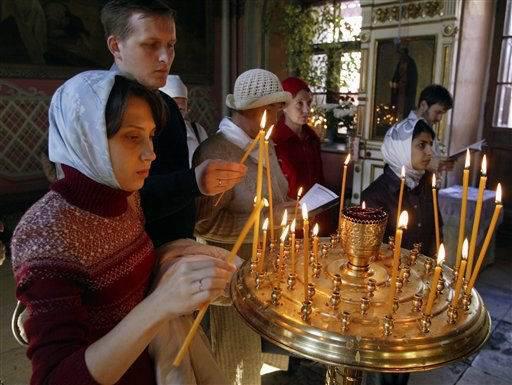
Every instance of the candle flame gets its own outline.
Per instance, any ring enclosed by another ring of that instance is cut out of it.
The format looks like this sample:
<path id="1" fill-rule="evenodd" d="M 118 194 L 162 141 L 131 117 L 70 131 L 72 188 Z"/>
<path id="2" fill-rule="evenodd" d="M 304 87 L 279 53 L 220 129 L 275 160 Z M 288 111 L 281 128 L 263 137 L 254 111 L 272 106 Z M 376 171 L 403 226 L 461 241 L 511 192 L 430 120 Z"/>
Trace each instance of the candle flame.
<path id="1" fill-rule="evenodd" d="M 317 222 L 313 228 L 312 233 L 315 238 L 318 235 L 319 231 L 319 226 Z"/>
<path id="2" fill-rule="evenodd" d="M 481 173 L 484 177 L 486 175 L 487 169 L 487 164 L 486 155 L 483 156 L 483 157 L 481 169 Z"/>
<path id="3" fill-rule="evenodd" d="M 297 194 L 297 199 L 298 201 L 301 197 L 303 192 L 303 187 L 301 187 L 303 186 L 299 187 Z"/>
<path id="4" fill-rule="evenodd" d="M 439 247 L 437 258 L 437 264 L 438 266 L 442 265 L 445 259 L 445 248 L 443 243 L 441 243 Z"/>
<path id="5" fill-rule="evenodd" d="M 281 235 L 280 238 L 281 242 L 283 242 L 284 243 L 287 237 L 289 229 L 289 225 L 287 225 L 283 230 Z"/>
<path id="6" fill-rule="evenodd" d="M 284 211 L 282 219 L 281 224 L 282 227 L 286 225 L 287 223 L 287 219 L 288 215 L 287 213 L 287 209 L 284 210 L 286 211 Z"/>
<path id="7" fill-rule="evenodd" d="M 348 165 L 350 161 L 351 157 L 350 152 L 346 157 L 345 162 L 344 160 L 344 165 Z"/>
<path id="8" fill-rule="evenodd" d="M 308 218 L 308 211 L 307 206 L 304 202 L 302 205 L 302 212 L 303 220 L 307 220 Z"/>
<path id="9" fill-rule="evenodd" d="M 268 142 L 272 133 L 274 126 L 275 125 L 271 125 L 269 129 L 268 129 L 266 134 L 265 137 L 265 141 L 267 141 Z"/>
<path id="10" fill-rule="evenodd" d="M 265 231 L 268 230 L 269 218 L 265 218 L 265 221 L 263 222 L 262 229 L 263 230 Z"/>
<path id="11" fill-rule="evenodd" d="M 264 129 L 266 125 L 267 115 L 267 111 L 265 110 L 262 116 L 260 123 L 260 128 L 263 130 Z"/>
<path id="12" fill-rule="evenodd" d="M 436 188 L 436 177 L 435 172 L 432 176 L 432 187 L 433 189 Z"/>
<path id="13" fill-rule="evenodd" d="M 267 199 L 265 198 L 261 199 L 263 200 L 263 203 L 264 207 L 269 207 L 269 203 Z"/>
<path id="14" fill-rule="evenodd" d="M 406 229 L 407 228 L 408 220 L 408 212 L 404 210 L 404 211 L 401 212 L 399 219 L 398 227 L 402 229 Z"/>
<path id="15" fill-rule="evenodd" d="M 295 233 L 296 225 L 296 219 L 294 218 L 291 225 L 291 232 L 294 233 Z"/>
<path id="16" fill-rule="evenodd" d="M 401 171 L 401 177 L 402 179 L 405 178 L 405 166 L 402 166 Z"/>
<path id="17" fill-rule="evenodd" d="M 365 201 L 363 201 L 361 206 L 363 210 L 366 209 L 366 205 Z"/>
<path id="18" fill-rule="evenodd" d="M 465 260 L 467 259 L 468 255 L 468 251 L 469 247 L 467 238 L 466 237 L 463 243 L 462 250 L 462 259 Z"/>
<path id="19" fill-rule="evenodd" d="M 496 204 L 501 204 L 502 198 L 502 190 L 501 185 L 502 184 L 498 183 L 496 191 L 496 198 L 495 200 Z"/>
<path id="20" fill-rule="evenodd" d="M 465 166 L 464 166 L 467 170 L 470 166 L 470 154 L 469 147 L 466 152 L 465 162 Z"/>

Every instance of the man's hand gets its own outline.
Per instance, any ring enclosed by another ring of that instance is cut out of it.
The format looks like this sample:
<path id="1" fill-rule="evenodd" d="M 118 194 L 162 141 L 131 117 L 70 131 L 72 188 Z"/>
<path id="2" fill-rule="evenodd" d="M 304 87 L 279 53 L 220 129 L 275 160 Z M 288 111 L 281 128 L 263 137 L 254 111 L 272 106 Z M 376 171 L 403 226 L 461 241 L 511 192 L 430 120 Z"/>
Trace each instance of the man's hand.
<path id="1" fill-rule="evenodd" d="M 221 160 L 206 160 L 195 168 L 195 172 L 196 180 L 200 191 L 203 195 L 214 196 L 230 189 L 240 182 L 245 175 L 247 170 L 246 166 L 240 163 L 228 162 Z"/>

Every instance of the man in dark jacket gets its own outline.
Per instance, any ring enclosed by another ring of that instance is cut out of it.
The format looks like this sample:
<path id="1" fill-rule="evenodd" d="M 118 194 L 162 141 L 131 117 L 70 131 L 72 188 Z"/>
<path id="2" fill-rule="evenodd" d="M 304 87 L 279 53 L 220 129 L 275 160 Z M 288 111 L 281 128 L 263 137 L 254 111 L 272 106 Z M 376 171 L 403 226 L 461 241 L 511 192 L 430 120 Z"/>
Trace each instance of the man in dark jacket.
<path id="1" fill-rule="evenodd" d="M 209 160 L 190 170 L 189 165 L 185 123 L 175 102 L 168 96 L 160 92 L 168 108 L 167 124 L 159 130 L 154 142 L 154 149 L 157 156 L 151 167 L 150 174 L 141 192 L 142 204 L 146 221 L 146 228 L 156 247 L 175 239 L 192 237 L 195 221 L 195 208 L 194 199 L 200 195 L 215 195 L 230 189 L 245 176 L 245 166 L 235 163 L 218 160 Z M 164 2 L 157 0 L 111 0 L 102 9 L 101 18 L 105 31 L 108 47 L 114 58 L 115 63 L 112 69 L 133 78 L 148 88 L 156 90 L 165 85 L 168 74 L 175 55 L 174 49 L 176 42 L 175 13 Z"/>

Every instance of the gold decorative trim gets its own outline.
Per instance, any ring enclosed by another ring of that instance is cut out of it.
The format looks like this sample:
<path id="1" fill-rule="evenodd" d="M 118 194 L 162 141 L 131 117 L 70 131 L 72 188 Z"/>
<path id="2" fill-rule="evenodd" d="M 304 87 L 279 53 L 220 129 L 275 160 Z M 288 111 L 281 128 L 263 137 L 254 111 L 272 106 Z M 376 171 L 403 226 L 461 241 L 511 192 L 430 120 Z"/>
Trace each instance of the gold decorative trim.
<path id="1" fill-rule="evenodd" d="M 429 1 L 426 1 L 404 4 L 400 6 L 398 5 L 376 8 L 373 14 L 373 23 L 383 23 L 391 21 L 408 20 L 414 20 L 420 18 L 432 18 L 438 16 L 443 16 L 444 2 L 443 0 L 433 0 Z"/>
<path id="2" fill-rule="evenodd" d="M 444 37 L 453 37 L 458 31 L 458 27 L 451 24 L 450 24 L 443 26 L 443 30 L 442 32 Z"/>
<path id="3" fill-rule="evenodd" d="M 361 56 L 360 77 L 360 82 L 359 93 L 363 93 L 367 92 L 367 88 L 368 68 L 368 62 L 369 50 L 367 49 L 361 49 Z"/>

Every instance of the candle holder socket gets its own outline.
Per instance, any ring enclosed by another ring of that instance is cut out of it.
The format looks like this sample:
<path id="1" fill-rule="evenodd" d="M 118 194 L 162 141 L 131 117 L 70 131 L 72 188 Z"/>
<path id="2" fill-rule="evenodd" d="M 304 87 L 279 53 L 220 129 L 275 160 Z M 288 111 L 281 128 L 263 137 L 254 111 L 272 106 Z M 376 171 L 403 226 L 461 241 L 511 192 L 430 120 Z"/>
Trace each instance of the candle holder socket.
<path id="1" fill-rule="evenodd" d="M 394 246 L 395 244 L 394 240 L 394 236 L 389 236 L 388 244 L 388 248 L 392 253 L 394 250 Z"/>
<path id="2" fill-rule="evenodd" d="M 350 313 L 347 311 L 343 311 L 341 314 L 340 318 L 341 322 L 341 332 L 343 333 L 347 332 L 350 322 Z"/>
<path id="3" fill-rule="evenodd" d="M 311 314 L 312 314 L 312 302 L 308 300 L 303 302 L 300 311 L 302 321 L 309 322 Z"/>
<path id="4" fill-rule="evenodd" d="M 428 257 L 425 260 L 424 264 L 425 270 L 425 275 L 428 276 L 432 270 L 433 266 L 433 259 Z"/>
<path id="5" fill-rule="evenodd" d="M 465 293 L 463 294 L 462 299 L 462 307 L 465 312 L 468 312 L 472 301 L 472 297 L 471 292 L 469 294 Z"/>
<path id="6" fill-rule="evenodd" d="M 368 310 L 370 306 L 370 300 L 366 297 L 362 297 L 360 303 L 360 312 L 363 317 L 367 315 Z"/>
<path id="7" fill-rule="evenodd" d="M 337 273 L 337 274 L 334 275 L 333 282 L 333 286 L 332 290 L 335 291 L 340 291 L 342 282 L 342 279 L 341 275 Z"/>
<path id="8" fill-rule="evenodd" d="M 251 261 L 250 268 L 250 272 L 251 274 L 255 274 L 258 272 L 259 260 L 261 260 L 257 257 L 253 260 Z M 258 251 L 257 255 L 258 256 L 258 252 L 261 256 L 261 253 L 259 252 Z"/>
<path id="9" fill-rule="evenodd" d="M 313 271 L 312 273 L 314 278 L 318 279 L 320 276 L 322 269 L 322 265 L 319 261 L 318 263 L 315 263 L 313 267 Z"/>
<path id="10" fill-rule="evenodd" d="M 397 310 L 398 312 L 399 306 L 399 299 L 398 297 L 394 297 L 393 302 L 393 309 L 392 307 L 393 314 L 396 314 Z"/>
<path id="11" fill-rule="evenodd" d="M 447 320 L 448 324 L 454 324 L 457 322 L 458 316 L 458 312 L 457 308 L 451 305 L 449 305 L 447 311 Z"/>
<path id="12" fill-rule="evenodd" d="M 410 266 L 414 266 L 416 262 L 417 258 L 419 254 L 416 250 L 413 249 L 410 254 L 409 259 L 409 264 Z"/>
<path id="13" fill-rule="evenodd" d="M 431 322 L 431 317 L 432 316 L 423 314 L 423 315 L 419 322 L 420 331 L 424 334 L 428 334 L 430 332 Z"/>
<path id="14" fill-rule="evenodd" d="M 309 265 L 313 267 L 316 262 L 316 260 L 314 255 L 310 250 L 309 257 Z"/>
<path id="15" fill-rule="evenodd" d="M 333 291 L 329 299 L 329 301 L 326 305 L 330 307 L 334 310 L 336 310 L 337 309 L 340 302 L 340 293 L 337 291 Z"/>
<path id="16" fill-rule="evenodd" d="M 307 288 L 307 296 L 309 301 L 313 301 L 312 300 L 316 292 L 315 288 L 315 284 L 313 283 L 308 283 Z"/>
<path id="17" fill-rule="evenodd" d="M 403 283 L 403 278 L 397 278 L 396 281 L 395 285 L 396 293 L 401 293 L 404 284 Z"/>
<path id="18" fill-rule="evenodd" d="M 401 271 L 401 275 L 403 279 L 403 283 L 405 284 L 409 282 L 410 274 L 410 267 L 408 266 L 404 266 Z"/>
<path id="19" fill-rule="evenodd" d="M 413 313 L 417 313 L 420 312 L 423 304 L 423 297 L 421 293 L 416 293 L 413 298 L 412 305 L 412 311 Z"/>
<path id="20" fill-rule="evenodd" d="M 321 251 L 321 259 L 324 260 L 327 258 L 327 255 L 329 251 L 329 246 L 326 244 L 322 244 Z"/>
<path id="21" fill-rule="evenodd" d="M 436 289 L 436 297 L 442 295 L 445 288 L 445 279 L 441 276 L 437 284 Z"/>
<path id="22" fill-rule="evenodd" d="M 374 295 L 374 291 L 375 291 L 377 287 L 376 280 L 372 278 L 369 278 L 367 282 L 367 294 L 368 298 L 372 298 Z"/>
<path id="23" fill-rule="evenodd" d="M 257 272 L 255 275 L 255 286 L 256 290 L 259 290 L 261 288 L 262 278 L 263 274 Z"/>
<path id="24" fill-rule="evenodd" d="M 453 276 L 452 284 L 452 288 L 455 288 L 457 280 L 458 280 L 458 269 L 454 271 Z"/>
<path id="25" fill-rule="evenodd" d="M 281 288 L 277 287 L 273 287 L 271 294 L 271 303 L 276 306 L 280 305 L 279 301 L 281 297 L 282 291 L 281 293 Z"/>
<path id="26" fill-rule="evenodd" d="M 287 288 L 289 291 L 293 291 L 294 290 L 297 278 L 297 274 L 293 273 L 291 273 L 288 275 L 287 282 Z"/>
<path id="27" fill-rule="evenodd" d="M 392 334 L 394 327 L 394 320 L 392 316 L 390 315 L 386 315 L 385 317 L 384 315 L 383 326 L 383 332 L 384 336 L 389 336 Z"/>

